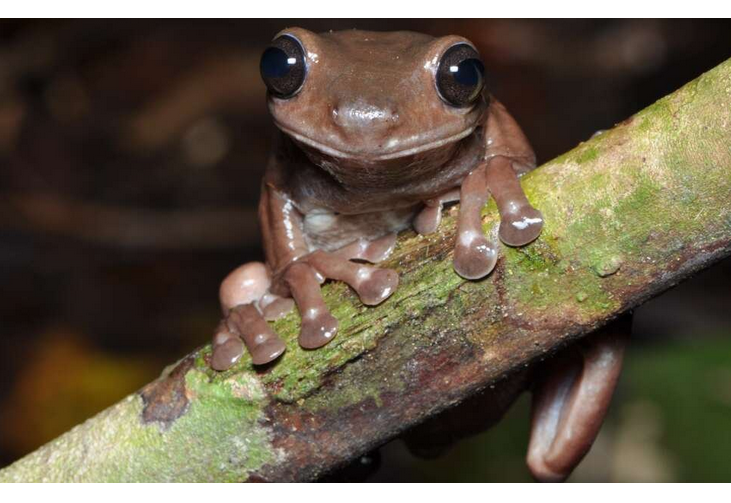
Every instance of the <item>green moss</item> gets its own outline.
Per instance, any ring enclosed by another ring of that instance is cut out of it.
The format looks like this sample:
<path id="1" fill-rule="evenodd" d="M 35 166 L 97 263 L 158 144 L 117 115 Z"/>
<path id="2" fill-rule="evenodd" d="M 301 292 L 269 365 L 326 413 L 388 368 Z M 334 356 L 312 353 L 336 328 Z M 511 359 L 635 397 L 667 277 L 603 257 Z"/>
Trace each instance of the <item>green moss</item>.
<path id="1" fill-rule="evenodd" d="M 595 160 L 599 155 L 599 151 L 596 147 L 594 143 L 590 145 L 583 145 L 579 150 L 572 158 L 575 162 L 579 164 L 583 164 Z"/>
<path id="2" fill-rule="evenodd" d="M 141 397 L 135 394 L 20 461 L 23 465 L 23 481 L 108 482 L 176 481 L 181 482 L 206 481 L 242 481 L 253 471 L 274 460 L 276 455 L 270 443 L 270 432 L 260 424 L 265 393 L 261 384 L 255 376 L 242 374 L 222 382 L 211 382 L 204 372 L 193 369 L 185 375 L 186 393 L 190 400 L 189 409 L 167 428 L 159 423 L 142 424 L 141 417 L 143 404 Z M 0 474 L 0 481 L 11 481 L 6 470 Z M 85 446 L 81 449 L 64 449 L 66 445 Z M 82 465 L 86 467 L 82 472 L 77 468 Z"/>
<path id="3" fill-rule="evenodd" d="M 322 384 L 324 376 L 376 346 L 389 327 L 397 323 L 407 313 L 417 317 L 426 309 L 445 304 L 450 293 L 457 285 L 464 281 L 451 270 L 451 263 L 444 261 L 429 267 L 415 267 L 411 274 L 402 275 L 400 287 L 391 298 L 376 308 L 364 307 L 343 283 L 328 285 L 324 290 L 326 303 L 339 322 L 339 335 L 328 345 L 316 351 L 303 350 L 297 343 L 297 335 L 299 331 L 299 316 L 293 313 L 274 325 L 274 329 L 285 337 L 287 351 L 281 362 L 277 364 L 261 379 L 270 385 L 274 395 L 279 400 L 291 403 L 309 395 Z M 247 355 L 228 373 L 232 374 L 252 366 Z"/>
<path id="4" fill-rule="evenodd" d="M 672 127 L 672 121 L 666 120 L 672 116 L 672 111 L 669 103 L 667 99 L 663 98 L 649 106 L 633 117 L 634 126 L 642 133 L 647 133 L 656 128 L 660 125 L 666 127 Z"/>
<path id="5" fill-rule="evenodd" d="M 566 317 L 575 317 L 577 322 L 586 322 L 616 307 L 616 303 L 604 289 L 598 276 L 585 269 L 577 269 L 566 261 L 560 258 L 561 254 L 541 240 L 527 247 L 515 249 L 504 247 L 506 262 L 506 271 L 503 279 L 508 301 L 512 304 L 512 309 L 526 317 L 543 318 L 547 316 Z M 576 292 L 582 292 L 578 299 Z"/>

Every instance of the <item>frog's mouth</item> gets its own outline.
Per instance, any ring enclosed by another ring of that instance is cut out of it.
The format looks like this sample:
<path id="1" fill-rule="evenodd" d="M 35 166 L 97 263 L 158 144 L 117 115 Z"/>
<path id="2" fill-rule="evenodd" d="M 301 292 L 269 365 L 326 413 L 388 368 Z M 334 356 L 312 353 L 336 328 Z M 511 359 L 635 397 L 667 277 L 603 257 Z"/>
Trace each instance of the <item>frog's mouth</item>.
<path id="1" fill-rule="evenodd" d="M 374 155 L 370 153 L 350 152 L 346 152 L 324 144 L 277 123 L 278 128 L 295 140 L 326 155 L 337 158 L 359 160 L 370 162 L 376 162 L 397 159 L 412 156 L 419 153 L 436 149 L 452 143 L 455 143 L 465 138 L 473 133 L 476 127 L 472 126 L 456 134 L 416 146 L 380 155 Z"/>

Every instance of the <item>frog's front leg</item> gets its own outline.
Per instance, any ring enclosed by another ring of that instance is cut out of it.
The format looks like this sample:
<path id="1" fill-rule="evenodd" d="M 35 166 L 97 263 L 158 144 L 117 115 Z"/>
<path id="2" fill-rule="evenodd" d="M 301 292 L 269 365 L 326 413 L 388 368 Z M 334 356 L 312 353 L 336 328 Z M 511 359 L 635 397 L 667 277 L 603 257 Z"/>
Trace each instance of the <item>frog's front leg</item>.
<path id="1" fill-rule="evenodd" d="M 420 234 L 428 234 L 436 231 L 441 219 L 442 205 L 448 202 L 459 201 L 460 205 L 454 254 L 454 268 L 459 275 L 467 279 L 479 279 L 489 274 L 494 267 L 497 259 L 496 247 L 484 234 L 482 227 L 481 212 L 489 197 L 486 175 L 486 165 L 481 165 L 465 177 L 460 188 L 449 191 L 439 197 L 424 202 L 424 207 L 413 221 L 413 228 Z"/>
<path id="2" fill-rule="evenodd" d="M 520 184 L 517 173 L 510 158 L 503 156 L 497 156 L 490 159 L 486 172 L 486 182 L 489 191 L 495 199 L 501 219 L 499 233 L 500 240 L 510 246 L 523 246 L 535 240 L 541 232 L 543 225 L 543 217 L 540 211 L 534 208 L 528 200 Z"/>
<path id="3" fill-rule="evenodd" d="M 531 205 L 525 196 L 510 157 L 496 156 L 488 159 L 485 165 L 480 166 L 468 175 L 462 183 L 459 195 L 460 206 L 457 228 L 457 237 L 454 254 L 454 267 L 457 273 L 467 279 L 479 279 L 489 274 L 496 264 L 497 252 L 495 244 L 483 233 L 482 226 L 481 212 L 491 194 L 495 199 L 501 219 L 499 233 L 500 239 L 509 246 L 522 246 L 535 240 L 541 232 L 543 224 L 542 214 Z M 426 218 L 433 209 L 427 205 L 414 223 L 418 231 L 417 222 Z M 423 229 L 429 227 L 422 224 Z"/>
<path id="4" fill-rule="evenodd" d="M 337 334 L 338 322 L 330 313 L 322 298 L 320 285 L 326 278 L 344 282 L 354 289 L 363 303 L 367 305 L 377 305 L 387 299 L 395 290 L 398 284 L 398 276 L 395 271 L 388 269 L 381 269 L 353 262 L 335 252 L 331 253 L 318 250 L 300 259 L 291 265 L 284 274 L 281 286 L 274 292 L 283 294 L 290 293 L 294 299 L 302 318 L 301 328 L 298 341 L 301 347 L 308 349 L 318 348 L 328 343 Z"/>
<path id="5" fill-rule="evenodd" d="M 485 166 L 480 166 L 468 175 L 464 180 L 460 188 L 460 203 L 453 263 L 455 271 L 461 276 L 467 279 L 479 279 L 489 274 L 495 266 L 497 259 L 497 251 L 494 243 L 490 241 L 484 233 L 482 227 L 481 211 L 487 202 L 489 195 L 485 178 Z"/>

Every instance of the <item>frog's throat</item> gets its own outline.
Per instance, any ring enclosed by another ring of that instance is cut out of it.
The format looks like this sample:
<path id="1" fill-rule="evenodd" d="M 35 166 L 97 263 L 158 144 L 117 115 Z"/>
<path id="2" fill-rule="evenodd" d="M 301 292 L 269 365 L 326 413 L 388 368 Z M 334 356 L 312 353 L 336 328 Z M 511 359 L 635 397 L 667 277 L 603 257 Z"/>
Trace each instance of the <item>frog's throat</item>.
<path id="1" fill-rule="evenodd" d="M 386 154 L 372 156 L 347 153 L 323 144 L 286 127 L 276 122 L 277 127 L 286 134 L 297 141 L 315 149 L 322 153 L 336 158 L 355 159 L 367 161 L 383 161 L 405 157 L 441 147 L 448 144 L 460 141 L 473 133 L 477 126 L 472 126 L 454 135 L 427 143 L 414 147 Z"/>

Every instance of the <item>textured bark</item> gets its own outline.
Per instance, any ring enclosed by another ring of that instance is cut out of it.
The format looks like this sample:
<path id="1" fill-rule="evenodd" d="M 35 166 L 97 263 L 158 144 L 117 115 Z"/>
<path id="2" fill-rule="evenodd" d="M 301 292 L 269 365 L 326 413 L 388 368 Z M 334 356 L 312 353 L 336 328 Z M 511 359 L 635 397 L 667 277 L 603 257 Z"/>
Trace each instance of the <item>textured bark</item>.
<path id="1" fill-rule="evenodd" d="M 638 114 L 522 178 L 531 202 L 544 213 L 546 226 L 540 239 L 519 250 L 501 246 L 498 267 L 485 281 L 467 282 L 454 273 L 451 263 L 456 209 L 447 210 L 440 231 L 433 236 L 402 235 L 390 265 L 401 273 L 401 285 L 392 298 L 374 309 L 362 306 L 344 284 L 326 285 L 326 300 L 341 323 L 340 335 L 325 348 L 312 352 L 297 347 L 298 317 L 294 314 L 275 324 L 289 346 L 282 360 L 265 369 L 254 370 L 246 357 L 231 370 L 220 374 L 209 369 L 210 347 L 206 346 L 183 359 L 148 386 L 0 472 L 0 481 L 176 481 L 311 480 L 392 438 L 404 430 L 490 386 L 500 387 L 502 379 L 585 335 L 731 252 L 731 59 Z M 484 211 L 484 230 L 494 232 L 498 219 L 493 202 Z"/>

